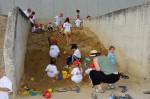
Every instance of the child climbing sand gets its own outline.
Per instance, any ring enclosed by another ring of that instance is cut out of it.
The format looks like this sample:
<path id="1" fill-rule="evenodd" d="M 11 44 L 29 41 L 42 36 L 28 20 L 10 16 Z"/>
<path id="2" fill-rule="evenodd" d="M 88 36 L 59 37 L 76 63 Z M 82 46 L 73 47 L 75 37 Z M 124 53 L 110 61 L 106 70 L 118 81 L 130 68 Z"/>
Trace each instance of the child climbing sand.
<path id="1" fill-rule="evenodd" d="M 59 47 L 57 45 L 57 39 L 53 38 L 51 44 L 49 53 L 51 58 L 57 59 L 57 58 L 60 53 Z"/>
<path id="2" fill-rule="evenodd" d="M 81 54 L 80 50 L 79 50 L 77 45 L 75 44 L 73 44 L 72 43 L 71 48 L 74 52 L 72 55 L 68 56 L 67 61 L 66 59 L 66 64 L 65 68 L 69 68 L 68 67 L 71 62 L 74 62 L 74 60 L 80 60 L 81 58 Z"/>
<path id="3" fill-rule="evenodd" d="M 77 29 L 79 30 L 83 27 L 82 20 L 80 20 L 80 17 L 77 17 L 77 20 L 75 22 Z"/>
<path id="4" fill-rule="evenodd" d="M 72 28 L 71 30 L 72 24 L 71 26 L 70 21 L 68 17 L 67 17 L 64 24 L 63 23 L 64 32 L 66 37 L 67 45 L 70 45 L 71 43 L 71 38 Z"/>
<path id="5" fill-rule="evenodd" d="M 59 32 L 60 28 L 59 30 L 59 27 L 61 23 L 61 18 L 63 17 L 63 13 L 60 13 L 58 17 L 57 15 L 55 18 L 56 19 L 55 22 L 56 27 L 56 31 Z"/>
<path id="6" fill-rule="evenodd" d="M 58 72 L 57 68 L 55 64 L 56 64 L 56 59 L 51 59 L 50 64 L 46 67 L 45 71 L 46 71 L 48 76 L 53 78 L 54 76 L 57 80 L 58 79 L 59 71 Z"/>
<path id="7" fill-rule="evenodd" d="M 74 67 L 75 66 L 71 72 L 72 77 L 71 78 L 72 81 L 76 83 L 80 83 L 82 81 L 83 77 L 82 75 L 83 71 L 81 67 L 80 68 L 80 64 L 79 60 L 75 60 L 73 63 Z"/>
<path id="8" fill-rule="evenodd" d="M 9 97 L 8 92 L 12 92 L 12 82 L 4 75 L 4 71 L 5 72 L 3 68 L 0 68 L 0 99 L 9 99 Z"/>

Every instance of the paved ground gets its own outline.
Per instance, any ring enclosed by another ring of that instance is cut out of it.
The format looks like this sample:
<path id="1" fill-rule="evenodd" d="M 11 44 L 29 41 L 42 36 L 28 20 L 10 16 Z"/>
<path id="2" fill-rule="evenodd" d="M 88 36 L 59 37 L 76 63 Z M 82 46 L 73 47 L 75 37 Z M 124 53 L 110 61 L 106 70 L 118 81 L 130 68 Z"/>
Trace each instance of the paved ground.
<path id="1" fill-rule="evenodd" d="M 98 99 L 108 99 L 108 96 L 113 92 L 119 95 L 121 95 L 130 94 L 133 98 L 134 99 L 150 99 L 150 94 L 147 95 L 142 93 L 145 91 L 146 91 L 150 90 L 150 80 L 146 80 L 138 78 L 132 77 L 130 75 L 130 79 L 122 79 L 117 83 L 115 84 L 116 88 L 113 90 L 105 90 L 105 93 L 97 93 L 98 95 Z M 55 92 L 52 95 L 52 99 L 92 99 L 90 95 L 91 95 L 92 91 L 92 88 L 89 86 L 85 85 L 81 87 L 81 91 L 80 93 L 70 92 L 59 93 Z M 41 96 L 20 96 L 20 95 L 16 98 L 19 99 L 45 99 Z M 119 85 L 126 85 L 128 89 L 128 90 L 125 94 L 120 92 L 122 90 L 117 87 L 117 86 L 121 86 Z M 105 87 L 106 87 L 106 85 L 102 85 Z"/>

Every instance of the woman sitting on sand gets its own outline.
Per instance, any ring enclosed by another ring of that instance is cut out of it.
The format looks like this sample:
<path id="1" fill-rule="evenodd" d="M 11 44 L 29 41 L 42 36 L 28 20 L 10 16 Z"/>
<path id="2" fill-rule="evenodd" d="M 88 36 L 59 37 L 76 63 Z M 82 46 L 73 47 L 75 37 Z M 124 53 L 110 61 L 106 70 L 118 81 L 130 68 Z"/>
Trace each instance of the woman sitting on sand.
<path id="1" fill-rule="evenodd" d="M 113 84 L 113 83 L 117 82 L 120 78 L 120 76 L 116 68 L 115 67 L 106 56 L 100 56 L 100 53 L 97 52 L 97 50 L 93 50 L 90 52 L 90 56 L 92 57 L 95 67 L 95 70 L 92 70 L 90 73 L 90 77 L 92 81 L 94 88 L 94 92 L 98 92 L 103 93 L 104 91 L 101 86 L 100 84 L 103 83 L 108 83 L 108 87 L 106 88 L 111 89 L 115 88 Z"/>

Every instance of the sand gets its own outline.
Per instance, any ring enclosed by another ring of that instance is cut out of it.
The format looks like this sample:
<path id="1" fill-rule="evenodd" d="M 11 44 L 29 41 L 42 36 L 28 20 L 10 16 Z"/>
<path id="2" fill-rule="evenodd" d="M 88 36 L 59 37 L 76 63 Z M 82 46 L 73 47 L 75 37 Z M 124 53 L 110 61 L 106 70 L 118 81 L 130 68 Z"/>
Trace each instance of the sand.
<path id="1" fill-rule="evenodd" d="M 27 50 L 25 62 L 25 74 L 22 78 L 21 86 L 22 85 L 27 82 L 28 87 L 32 88 L 36 88 L 36 90 L 45 90 L 49 88 L 50 88 L 71 87 L 77 85 L 81 88 L 81 92 L 80 93 L 72 92 L 68 92 L 60 93 L 56 92 L 52 93 L 52 99 L 91 99 L 92 88 L 89 84 L 90 81 L 88 79 L 78 84 L 73 83 L 70 79 L 60 80 L 56 80 L 56 84 L 52 82 L 53 79 L 48 77 L 44 71 L 46 67 L 49 63 L 50 58 L 49 55 L 49 44 L 47 38 L 47 36 L 51 36 L 53 38 L 57 38 L 58 40 L 58 46 L 60 47 L 61 55 L 58 59 L 56 65 L 59 71 L 65 70 L 67 70 L 62 67 L 65 65 L 65 61 L 67 57 L 71 52 L 70 48 L 71 47 L 66 45 L 66 41 L 65 37 L 62 37 L 55 32 L 52 33 L 46 32 L 38 34 L 29 33 L 28 41 L 27 46 Z M 108 97 L 112 92 L 116 93 L 120 95 L 124 95 L 118 87 L 120 85 L 126 85 L 128 89 L 127 93 L 131 95 L 135 99 L 150 99 L 150 95 L 147 95 L 143 94 L 143 91 L 148 91 L 150 87 L 150 80 L 146 80 L 139 78 L 137 78 L 130 76 L 130 79 L 122 79 L 114 85 L 117 87 L 113 90 L 105 90 L 105 93 L 99 93 L 97 94 L 99 98 L 97 99 L 108 99 Z M 83 64 L 85 60 L 84 60 L 89 54 L 90 50 L 95 49 L 99 50 L 103 55 L 107 55 L 107 51 L 99 41 L 96 35 L 93 33 L 87 28 L 82 28 L 84 29 L 78 32 L 75 28 L 73 28 L 73 32 L 72 39 L 73 37 L 73 42 L 76 43 L 81 51 L 82 55 L 82 59 L 81 61 L 83 69 L 85 70 Z M 38 96 L 22 95 L 18 94 L 18 95 L 17 99 L 45 99 L 41 96 L 37 95 Z M 35 81 L 31 81 L 31 77 L 34 77 Z M 103 88 L 105 88 L 107 84 L 103 84 Z M 66 51 L 67 53 L 65 54 L 62 52 Z M 20 86 L 20 88 L 20 93 L 22 90 Z"/>

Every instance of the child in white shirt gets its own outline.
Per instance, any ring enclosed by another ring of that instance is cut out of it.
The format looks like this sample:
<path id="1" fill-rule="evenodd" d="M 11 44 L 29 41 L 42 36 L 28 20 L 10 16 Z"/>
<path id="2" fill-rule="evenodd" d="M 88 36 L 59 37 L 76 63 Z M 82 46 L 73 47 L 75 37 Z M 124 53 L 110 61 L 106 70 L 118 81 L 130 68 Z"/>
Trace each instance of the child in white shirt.
<path id="1" fill-rule="evenodd" d="M 31 10 L 29 7 L 27 10 L 23 11 L 26 15 L 28 17 L 29 17 Z"/>
<path id="2" fill-rule="evenodd" d="M 80 30 L 82 26 L 82 19 L 81 21 L 79 16 L 75 22 L 77 29 Z"/>
<path id="3" fill-rule="evenodd" d="M 50 52 L 49 53 L 51 58 L 53 58 L 57 59 L 57 58 L 60 53 L 60 51 L 57 45 L 57 41 L 54 37 L 52 40 L 51 48 L 50 46 Z"/>
<path id="4" fill-rule="evenodd" d="M 73 54 L 68 56 L 66 62 L 66 64 L 64 68 L 68 68 L 69 64 L 72 62 L 74 62 L 74 60 L 80 60 L 81 58 L 81 54 L 80 50 L 79 50 L 77 45 L 76 44 L 72 44 L 71 47 L 71 49 L 75 52 Z"/>
<path id="5" fill-rule="evenodd" d="M 64 24 L 63 23 L 64 32 L 66 37 L 67 45 L 70 45 L 71 43 L 71 39 L 72 27 L 71 29 L 72 25 L 71 26 L 70 21 L 68 17 L 67 17 Z"/>
<path id="6" fill-rule="evenodd" d="M 53 25 L 50 21 L 49 24 L 47 26 L 48 31 L 53 32 Z"/>
<path id="7" fill-rule="evenodd" d="M 0 72 L 0 99 L 9 99 L 9 97 L 8 92 L 12 92 L 12 84 L 11 80 L 10 80 L 5 76 L 4 75 L 4 70 L 1 69 Z"/>
<path id="8" fill-rule="evenodd" d="M 58 79 L 59 71 L 58 72 L 56 65 L 55 67 L 56 59 L 51 59 L 51 60 L 50 64 L 46 67 L 45 71 L 46 71 L 48 76 L 53 78 L 54 76 L 57 80 Z"/>
<path id="9" fill-rule="evenodd" d="M 82 75 L 83 71 L 79 64 L 81 63 L 77 60 L 76 59 L 73 63 L 73 65 L 76 67 L 72 69 L 74 70 L 71 71 L 71 76 L 72 74 L 71 80 L 76 83 L 80 83 L 82 81 L 83 77 Z"/>
<path id="10" fill-rule="evenodd" d="M 61 23 L 61 18 L 63 17 L 63 13 L 60 13 L 58 17 L 57 15 L 55 18 L 55 24 L 57 28 L 56 31 L 59 32 L 59 27 Z"/>
<path id="11" fill-rule="evenodd" d="M 35 23 L 32 28 L 31 32 L 34 33 L 38 31 L 38 26 L 39 28 L 38 24 Z"/>
<path id="12" fill-rule="evenodd" d="M 42 24 L 40 24 L 38 28 L 39 30 L 44 31 L 45 31 L 45 26 Z"/>
<path id="13" fill-rule="evenodd" d="M 95 66 L 94 67 L 94 63 L 91 63 L 90 67 L 87 69 L 86 70 L 84 76 L 89 75 L 91 70 L 94 70 Z"/>

